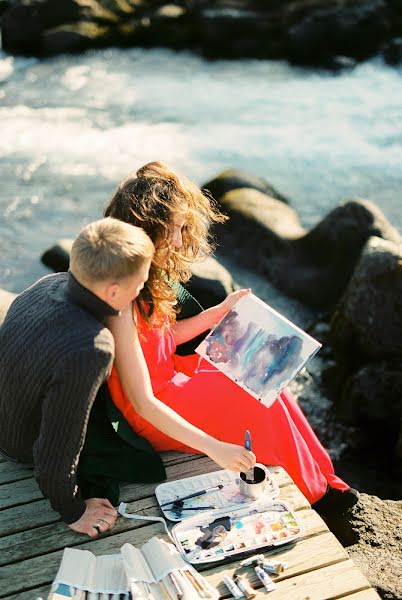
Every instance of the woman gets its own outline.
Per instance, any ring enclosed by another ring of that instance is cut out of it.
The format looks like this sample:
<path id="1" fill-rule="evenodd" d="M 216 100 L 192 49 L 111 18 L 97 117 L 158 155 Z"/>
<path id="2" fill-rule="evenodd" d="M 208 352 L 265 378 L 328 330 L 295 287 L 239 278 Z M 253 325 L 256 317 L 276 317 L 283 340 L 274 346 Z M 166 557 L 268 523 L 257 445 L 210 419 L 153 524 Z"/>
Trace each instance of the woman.
<path id="1" fill-rule="evenodd" d="M 138 376 L 136 364 L 141 346 L 149 372 L 154 395 L 189 423 L 215 438 L 238 447 L 243 444 L 245 428 L 251 431 L 254 452 L 260 462 L 283 466 L 310 502 L 314 503 L 325 496 L 354 503 L 354 493 L 345 482 L 336 476 L 329 456 L 318 440 L 300 409 L 286 389 L 268 409 L 212 366 L 195 355 L 182 357 L 175 354 L 176 345 L 186 342 L 215 325 L 248 289 L 232 293 L 223 302 L 192 317 L 176 320 L 176 289 L 174 283 L 187 281 L 191 275 L 189 264 L 209 254 L 211 250 L 208 231 L 211 224 L 226 220 L 213 203 L 197 186 L 178 176 L 161 162 L 153 162 L 146 165 L 120 185 L 106 209 L 105 214 L 142 227 L 154 242 L 156 249 L 148 280 L 136 301 L 133 320 L 131 315 L 125 315 L 111 326 L 116 340 L 116 362 L 108 384 L 113 400 L 136 432 L 147 439 L 157 451 L 172 450 L 195 452 L 192 442 L 180 431 L 178 436 L 166 435 L 162 418 L 154 420 L 155 413 L 141 414 L 141 402 L 136 399 Z"/>

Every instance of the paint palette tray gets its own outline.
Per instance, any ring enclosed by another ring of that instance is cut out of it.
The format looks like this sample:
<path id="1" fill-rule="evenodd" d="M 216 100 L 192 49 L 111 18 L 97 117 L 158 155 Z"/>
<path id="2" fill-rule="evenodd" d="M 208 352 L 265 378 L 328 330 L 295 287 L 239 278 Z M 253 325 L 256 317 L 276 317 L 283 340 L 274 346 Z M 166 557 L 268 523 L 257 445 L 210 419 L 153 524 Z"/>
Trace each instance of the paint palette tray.
<path id="1" fill-rule="evenodd" d="M 242 555 L 257 552 L 264 548 L 290 543 L 298 539 L 303 533 L 302 526 L 295 512 L 287 503 L 277 500 L 249 507 L 241 506 L 233 510 L 225 509 L 218 511 L 200 514 L 175 525 L 172 530 L 172 536 L 178 549 L 186 560 L 194 565 L 212 562 L 237 559 Z"/>
<path id="2" fill-rule="evenodd" d="M 155 494 L 164 516 L 169 520 L 176 521 L 187 520 L 197 514 L 204 513 L 203 507 L 207 507 L 204 512 L 215 512 L 223 509 L 256 506 L 276 498 L 279 494 L 279 487 L 271 473 L 267 470 L 266 488 L 264 494 L 256 501 L 240 493 L 239 484 L 240 478 L 238 474 L 227 470 L 218 471 L 160 484 L 155 488 Z M 183 502 L 183 510 L 173 510 L 172 504 L 163 506 L 166 503 L 202 490 L 207 490 L 211 488 L 216 488 L 202 495 L 187 499 Z M 184 510 L 184 507 L 192 510 Z"/>

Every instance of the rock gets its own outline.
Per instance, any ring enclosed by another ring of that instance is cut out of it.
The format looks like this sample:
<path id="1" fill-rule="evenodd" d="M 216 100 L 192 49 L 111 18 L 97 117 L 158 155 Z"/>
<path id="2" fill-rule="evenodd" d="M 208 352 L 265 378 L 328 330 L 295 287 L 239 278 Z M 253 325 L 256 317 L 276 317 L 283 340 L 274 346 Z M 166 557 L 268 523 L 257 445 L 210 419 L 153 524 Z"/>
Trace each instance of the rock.
<path id="1" fill-rule="evenodd" d="M 377 51 L 380 46 L 399 35 L 401 7 L 397 0 L 347 0 L 341 3 L 336 0 L 312 0 L 305 2 L 290 0 L 283 2 L 257 2 L 253 0 L 219 0 L 193 0 L 186 2 L 164 2 L 160 0 L 17 0 L 6 2 L 0 0 L 3 12 L 2 25 L 3 48 L 8 52 L 42 54 L 76 50 L 103 45 L 160 46 L 191 49 L 210 58 L 290 58 L 297 62 L 305 62 L 338 68 L 336 56 L 344 56 L 362 59 Z"/>
<path id="2" fill-rule="evenodd" d="M 71 249 L 73 243 L 73 239 L 61 239 L 53 246 L 44 252 L 41 258 L 44 265 L 52 269 L 56 272 L 60 272 L 67 271 L 69 266 L 69 262 Z"/>
<path id="3" fill-rule="evenodd" d="M 393 241 L 372 237 L 367 243 L 357 266 L 333 317 L 331 324 L 331 339 L 336 360 L 340 364 L 351 370 L 368 362 L 378 361 L 395 357 L 402 357 L 402 242 L 397 240 Z"/>
<path id="4" fill-rule="evenodd" d="M 358 426 L 368 441 L 375 436 L 377 443 L 381 443 L 381 452 L 386 456 L 392 456 L 398 460 L 397 443 L 401 433 L 402 405 L 402 355 L 397 358 L 375 362 L 370 362 L 346 379 L 342 393 L 337 403 L 337 415 L 345 422 Z"/>
<path id="5" fill-rule="evenodd" d="M 289 29 L 288 34 L 291 58 L 295 63 L 308 63 L 325 64 L 332 56 L 343 55 L 363 59 L 378 51 L 388 33 L 389 11 L 387 3 L 383 0 L 358 0 L 354 2 L 346 2 L 337 6 L 329 2 L 327 7 L 322 5 L 315 10 L 307 14 L 305 18 Z"/>
<path id="6" fill-rule="evenodd" d="M 251 188 L 259 191 L 275 199 L 288 203 L 288 200 L 283 196 L 272 186 L 268 182 L 261 178 L 238 169 L 229 169 L 224 171 L 204 185 L 204 189 L 208 190 L 215 199 L 221 198 L 226 192 L 241 188 Z"/>
<path id="7" fill-rule="evenodd" d="M 387 44 L 383 50 L 383 55 L 386 62 L 391 65 L 399 65 L 402 61 L 402 37 L 397 37 L 392 40 Z"/>
<path id="8" fill-rule="evenodd" d="M 0 326 L 4 320 L 5 317 L 9 307 L 13 301 L 17 296 L 17 294 L 0 289 Z"/>
<path id="9" fill-rule="evenodd" d="M 238 187 L 216 198 L 223 211 L 229 215 L 230 221 L 215 229 L 219 244 L 217 254 L 219 258 L 229 255 L 235 258 L 241 266 L 252 269 L 257 273 L 267 278 L 281 290 L 314 308 L 327 310 L 333 308 L 345 289 L 367 240 L 374 235 L 397 242 L 401 241 L 399 234 L 386 219 L 382 213 L 373 203 L 360 199 L 353 199 L 332 210 L 318 225 L 308 232 L 302 227 L 295 211 L 290 206 L 255 189 Z"/>
<path id="10" fill-rule="evenodd" d="M 293 246 L 297 256 L 296 267 L 288 273 L 289 279 L 288 286 L 293 282 L 293 292 L 299 299 L 315 306 L 332 308 L 343 292 L 353 272 L 366 241 L 372 236 L 377 236 L 398 243 L 402 240 L 396 229 L 389 222 L 375 204 L 366 200 L 356 198 L 345 202 L 333 210 L 304 237 L 294 241 Z M 307 277 L 300 268 L 304 265 L 310 272 Z M 289 294 L 292 288 L 287 287 Z"/>
<path id="11" fill-rule="evenodd" d="M 208 308 L 220 302 L 230 293 L 235 289 L 234 283 L 231 275 L 228 270 L 213 257 L 208 257 L 205 261 L 191 265 L 193 275 L 190 281 L 186 284 L 186 288 L 198 301 L 204 308 Z"/>
<path id="12" fill-rule="evenodd" d="M 402 501 L 382 500 L 375 496 L 361 494 L 359 501 L 351 510 L 348 527 L 359 541 L 348 544 L 347 553 L 384 600 L 400 600 L 402 596 L 402 536 L 401 532 L 402 512 Z M 346 532 L 341 540 L 345 545 L 345 537 L 349 539 L 353 537 Z"/>

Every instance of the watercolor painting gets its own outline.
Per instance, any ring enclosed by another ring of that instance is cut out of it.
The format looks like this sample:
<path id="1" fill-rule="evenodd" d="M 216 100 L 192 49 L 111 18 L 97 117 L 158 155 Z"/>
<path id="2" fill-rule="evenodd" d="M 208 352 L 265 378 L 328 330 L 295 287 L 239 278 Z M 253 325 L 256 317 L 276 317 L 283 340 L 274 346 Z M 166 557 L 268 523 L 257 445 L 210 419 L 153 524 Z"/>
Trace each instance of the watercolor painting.
<path id="1" fill-rule="evenodd" d="M 270 406 L 281 392 L 319 349 L 321 344 L 254 295 L 250 294 L 240 299 L 196 349 L 197 353 L 225 374 L 266 406 Z"/>

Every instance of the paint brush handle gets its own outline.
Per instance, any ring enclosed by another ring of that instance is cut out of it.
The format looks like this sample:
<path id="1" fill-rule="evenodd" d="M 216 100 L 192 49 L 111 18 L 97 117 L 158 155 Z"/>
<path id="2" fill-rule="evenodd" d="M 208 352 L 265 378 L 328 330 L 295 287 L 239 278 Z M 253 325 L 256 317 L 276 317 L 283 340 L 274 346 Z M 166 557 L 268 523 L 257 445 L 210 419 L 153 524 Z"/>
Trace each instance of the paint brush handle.
<path id="1" fill-rule="evenodd" d="M 249 450 L 250 452 L 252 449 L 252 444 L 251 435 L 249 430 L 246 430 L 245 435 L 244 445 L 245 449 Z M 250 468 L 246 473 L 246 479 L 251 481 L 254 480 L 254 468 Z"/>
<path id="2" fill-rule="evenodd" d="M 162 507 L 171 504 L 176 504 L 188 499 L 200 496 L 210 492 L 222 489 L 223 485 L 222 484 L 218 484 L 218 485 L 198 491 L 188 495 L 165 502 L 159 505 Z"/>
<path id="3" fill-rule="evenodd" d="M 249 430 L 246 430 L 245 435 L 244 446 L 247 450 L 251 451 L 252 449 L 252 444 L 251 435 Z"/>

